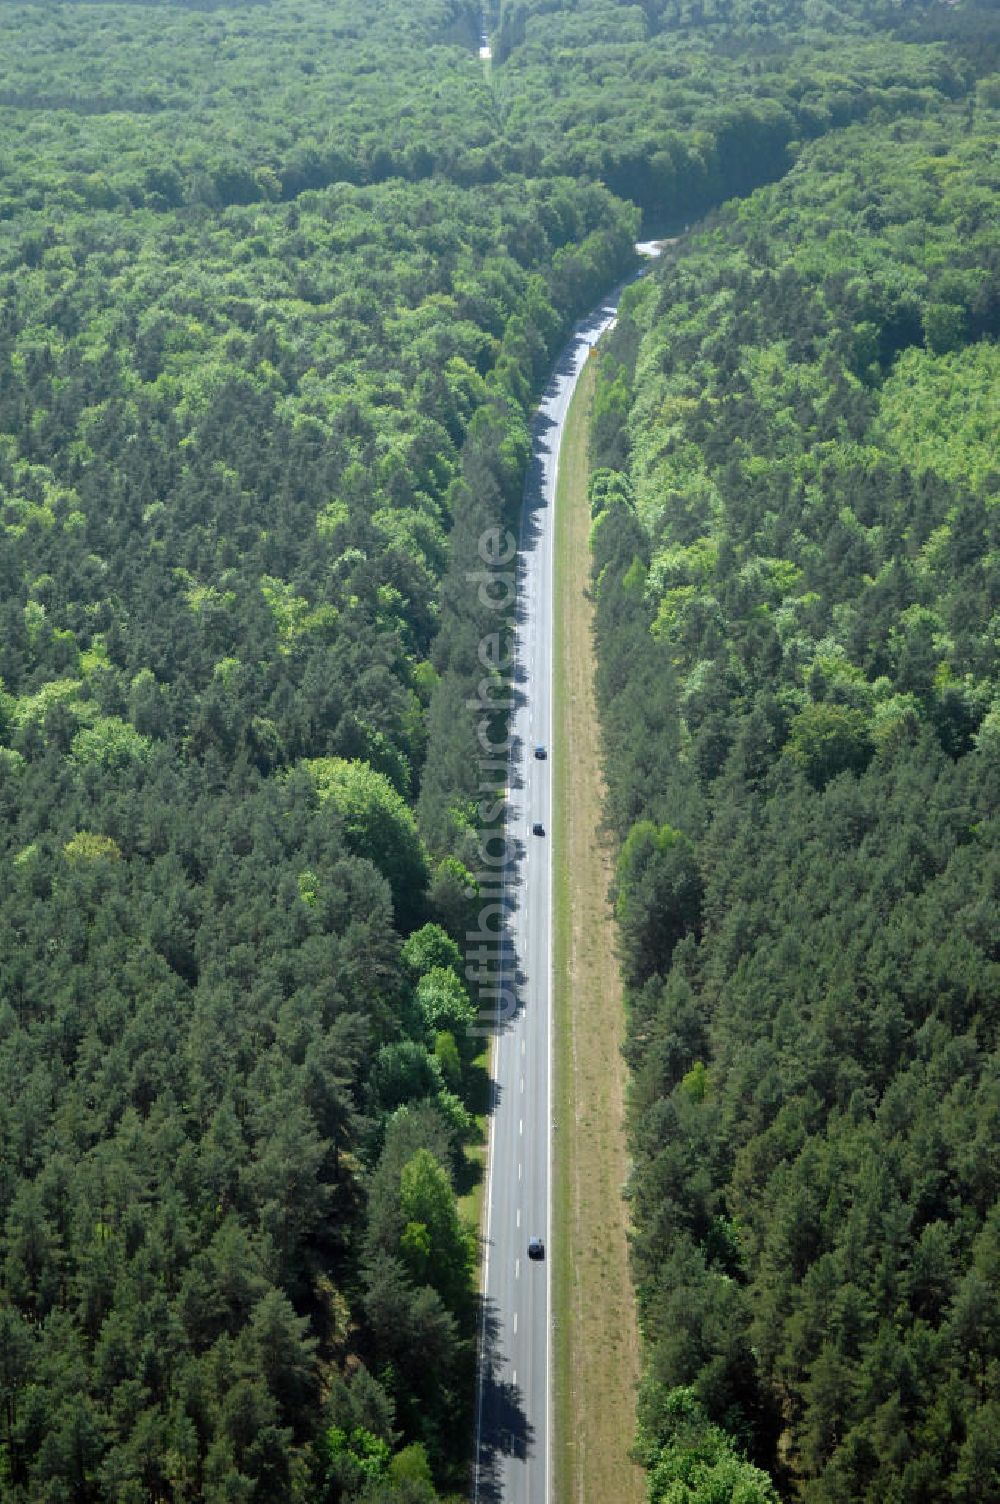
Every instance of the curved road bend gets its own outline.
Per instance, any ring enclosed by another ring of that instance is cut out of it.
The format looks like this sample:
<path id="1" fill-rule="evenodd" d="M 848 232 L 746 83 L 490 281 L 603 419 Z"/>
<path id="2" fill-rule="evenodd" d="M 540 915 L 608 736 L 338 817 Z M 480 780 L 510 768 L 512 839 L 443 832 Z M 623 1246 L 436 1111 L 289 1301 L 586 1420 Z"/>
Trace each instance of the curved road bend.
<path id="1" fill-rule="evenodd" d="M 508 837 L 516 857 L 509 863 L 505 904 L 508 929 L 504 981 L 515 986 L 517 1013 L 497 1030 L 494 1051 L 495 1108 L 491 1118 L 483 1285 L 485 1305 L 480 1359 L 473 1500 L 478 1504 L 548 1504 L 550 1493 L 549 1410 L 549 1267 L 561 1250 L 552 1246 L 550 1217 L 551 937 L 551 758 L 535 759 L 536 743 L 559 755 L 551 745 L 553 593 L 553 516 L 559 448 L 570 398 L 591 349 L 615 319 L 618 290 L 575 330 L 548 383 L 533 426 L 532 451 L 522 511 L 509 782 Z M 541 1263 L 527 1260 L 527 1242 L 533 1236 L 544 1238 L 546 1258 Z M 531 834 L 536 820 L 545 826 L 544 838 Z"/>

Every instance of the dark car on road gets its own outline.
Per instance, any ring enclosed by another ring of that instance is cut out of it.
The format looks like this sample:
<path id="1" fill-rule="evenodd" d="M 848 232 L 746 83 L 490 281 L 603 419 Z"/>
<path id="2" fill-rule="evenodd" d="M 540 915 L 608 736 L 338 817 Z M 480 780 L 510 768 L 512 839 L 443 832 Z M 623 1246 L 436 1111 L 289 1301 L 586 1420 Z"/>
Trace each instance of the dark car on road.
<path id="1" fill-rule="evenodd" d="M 543 1240 L 536 1236 L 529 1239 L 527 1247 L 528 1259 L 537 1261 L 543 1260 L 545 1256 L 545 1252 Z"/>
<path id="2" fill-rule="evenodd" d="M 542 744 L 536 744 L 534 750 L 534 755 L 536 759 L 542 760 L 546 759 L 547 755 L 546 747 Z"/>
<path id="3" fill-rule="evenodd" d="M 545 832 L 542 822 L 537 821 L 533 823 L 532 830 L 533 835 L 538 836 L 544 836 Z"/>

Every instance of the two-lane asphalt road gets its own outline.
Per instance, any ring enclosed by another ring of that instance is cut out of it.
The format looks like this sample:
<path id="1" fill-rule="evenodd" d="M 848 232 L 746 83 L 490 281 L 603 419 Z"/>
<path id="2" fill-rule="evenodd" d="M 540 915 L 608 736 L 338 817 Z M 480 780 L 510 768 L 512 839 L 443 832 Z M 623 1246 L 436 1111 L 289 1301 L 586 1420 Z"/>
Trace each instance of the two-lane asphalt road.
<path id="1" fill-rule="evenodd" d="M 593 346 L 615 318 L 616 295 L 575 330 L 544 393 L 533 429 L 533 447 L 523 506 L 518 575 L 518 600 L 507 834 L 517 854 L 507 870 L 507 980 L 516 986 L 517 1012 L 497 1030 L 493 1062 L 496 1102 L 491 1120 L 484 1281 L 485 1308 L 479 1378 L 474 1499 L 477 1504 L 546 1504 L 550 1495 L 550 1263 L 562 1253 L 551 1237 L 550 1198 L 551 1120 L 551 785 L 553 761 L 565 751 L 552 743 L 553 519 L 559 446 L 573 389 Z M 545 1260 L 529 1262 L 526 1245 L 536 1235 L 545 1241 Z M 531 833 L 536 820 L 544 826 L 544 837 Z M 543 760 L 533 754 L 539 744 L 548 752 Z"/>

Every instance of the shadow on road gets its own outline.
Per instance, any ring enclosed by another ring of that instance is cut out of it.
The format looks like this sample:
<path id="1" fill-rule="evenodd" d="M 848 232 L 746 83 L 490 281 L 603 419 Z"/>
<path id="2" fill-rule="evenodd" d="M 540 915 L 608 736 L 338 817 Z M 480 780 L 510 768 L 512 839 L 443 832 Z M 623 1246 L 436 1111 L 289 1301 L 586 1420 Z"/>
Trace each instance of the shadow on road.
<path id="1" fill-rule="evenodd" d="M 504 1365 L 498 1338 L 499 1325 L 491 1302 L 487 1302 L 484 1316 L 481 1379 L 481 1424 L 479 1432 L 477 1504 L 502 1504 L 502 1461 L 506 1456 L 525 1460 L 532 1448 L 534 1436 L 523 1406 L 520 1387 L 501 1377 Z"/>

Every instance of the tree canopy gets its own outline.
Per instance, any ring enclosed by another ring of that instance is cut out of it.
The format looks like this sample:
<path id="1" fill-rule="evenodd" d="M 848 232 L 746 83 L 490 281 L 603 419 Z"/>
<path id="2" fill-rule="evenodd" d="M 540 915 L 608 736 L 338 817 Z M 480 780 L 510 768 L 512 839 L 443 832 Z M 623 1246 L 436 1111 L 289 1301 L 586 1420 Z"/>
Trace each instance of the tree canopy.
<path id="1" fill-rule="evenodd" d="M 456 1206 L 476 1175 L 467 1147 L 482 1103 L 460 947 L 477 911 L 479 645 L 497 617 L 469 585 L 484 534 L 517 526 L 535 398 L 573 323 L 635 266 L 638 228 L 677 229 L 732 194 L 778 183 L 727 212 L 627 305 L 597 407 L 604 476 L 594 492 L 602 694 L 636 1073 L 636 1270 L 659 1397 L 648 1419 L 662 1490 L 674 1487 L 670 1395 L 694 1391 L 683 1432 L 709 1469 L 696 1485 L 757 1489 L 780 1409 L 803 1488 L 921 1488 L 936 1467 L 956 1499 L 983 1498 L 995 1465 L 991 1284 L 989 754 L 997 750 L 993 474 L 984 409 L 995 375 L 994 19 L 977 4 L 509 0 L 492 12 L 494 63 L 477 58 L 483 9 L 464 0 L 15 3 L 0 10 L 0 1493 L 13 1504 L 425 1503 L 465 1485 L 476 1334 L 468 1233 Z M 660 1273 L 668 1243 L 694 1298 L 671 1305 Z M 883 1250 L 871 1277 L 853 1250 Z"/>
<path id="2" fill-rule="evenodd" d="M 714 215 L 702 231 L 667 251 L 652 278 L 630 291 L 598 376 L 609 392 L 593 430 L 592 537 L 609 820 L 620 839 L 615 901 L 628 995 L 634 1266 L 646 1353 L 640 1436 L 654 1500 L 799 1498 L 807 1503 L 917 1497 L 942 1504 L 1000 1494 L 996 1325 L 985 1296 L 1000 1203 L 996 1161 L 997 1045 L 997 492 L 995 430 L 982 411 L 1000 320 L 995 233 L 997 94 L 984 85 L 974 105 L 943 106 L 892 125 L 849 126 L 803 149 L 787 177 Z"/>

